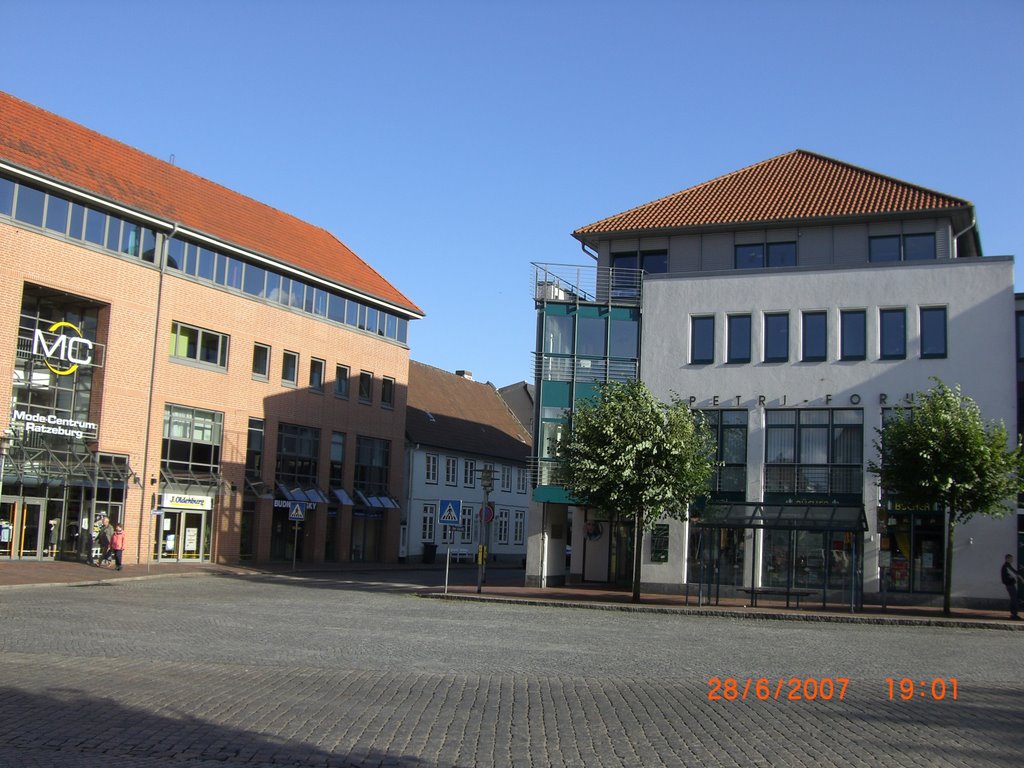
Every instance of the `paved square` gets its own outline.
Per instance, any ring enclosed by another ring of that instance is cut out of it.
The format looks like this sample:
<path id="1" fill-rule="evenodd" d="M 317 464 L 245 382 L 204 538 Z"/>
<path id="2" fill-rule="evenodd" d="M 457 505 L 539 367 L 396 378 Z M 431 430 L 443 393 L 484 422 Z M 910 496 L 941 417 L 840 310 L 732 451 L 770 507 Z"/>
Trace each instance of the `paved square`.
<path id="1" fill-rule="evenodd" d="M 0 591 L 0 765 L 25 767 L 276 766 L 815 766 L 819 765 L 974 766 L 1016 764 L 1024 752 L 1024 632 L 769 621 L 432 600 L 411 596 L 402 588 L 340 580 L 225 575 Z M 792 678 L 800 680 L 799 695 L 818 694 L 815 700 L 787 700 Z M 916 682 L 912 699 L 900 699 L 900 678 Z M 711 678 L 720 678 L 720 700 L 709 700 Z M 886 678 L 896 678 L 891 701 Z"/>

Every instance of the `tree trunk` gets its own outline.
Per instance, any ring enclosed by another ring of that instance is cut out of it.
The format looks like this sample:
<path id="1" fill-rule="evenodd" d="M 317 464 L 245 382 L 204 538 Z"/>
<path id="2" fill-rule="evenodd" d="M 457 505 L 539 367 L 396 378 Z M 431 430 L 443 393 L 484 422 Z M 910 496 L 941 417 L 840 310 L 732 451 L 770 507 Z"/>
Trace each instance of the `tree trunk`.
<path id="1" fill-rule="evenodd" d="M 951 616 L 951 610 L 952 567 L 953 563 L 954 525 L 954 509 L 951 505 L 947 507 L 947 537 L 944 576 L 944 591 L 943 612 L 945 616 Z"/>
<path id="2" fill-rule="evenodd" d="M 633 558 L 633 575 L 632 598 L 632 603 L 640 603 L 641 567 L 642 544 L 643 522 L 644 514 L 643 510 L 638 510 L 635 516 L 634 547 Z"/>

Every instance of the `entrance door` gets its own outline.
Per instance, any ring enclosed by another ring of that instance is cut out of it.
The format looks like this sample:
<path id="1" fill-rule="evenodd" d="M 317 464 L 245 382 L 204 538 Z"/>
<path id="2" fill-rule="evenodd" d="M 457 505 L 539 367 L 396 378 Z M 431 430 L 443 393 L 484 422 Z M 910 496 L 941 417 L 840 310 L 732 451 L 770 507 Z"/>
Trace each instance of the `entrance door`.
<path id="1" fill-rule="evenodd" d="M 180 511 L 163 509 L 157 519 L 160 529 L 156 538 L 157 552 L 154 553 L 158 560 L 187 561 L 199 561 L 205 558 L 205 511 Z"/>
<path id="2" fill-rule="evenodd" d="M 22 499 L 8 497 L 0 501 L 0 558 L 23 559 L 42 559 L 52 556 L 47 548 L 47 542 L 50 531 L 44 512 L 46 501 L 34 499 Z"/>

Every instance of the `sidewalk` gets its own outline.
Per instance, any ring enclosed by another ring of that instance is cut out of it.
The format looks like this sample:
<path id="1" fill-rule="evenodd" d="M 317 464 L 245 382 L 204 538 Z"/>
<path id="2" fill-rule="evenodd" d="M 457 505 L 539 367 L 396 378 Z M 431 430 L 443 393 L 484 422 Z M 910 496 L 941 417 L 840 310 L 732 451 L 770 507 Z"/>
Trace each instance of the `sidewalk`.
<path id="1" fill-rule="evenodd" d="M 437 599 L 487 601 L 636 612 L 666 613 L 757 620 L 795 620 L 827 622 L 979 628 L 1024 631 L 1024 621 L 1010 621 L 1005 611 L 954 607 L 951 617 L 943 616 L 941 607 L 890 605 L 884 609 L 879 605 L 868 605 L 852 614 L 847 606 L 828 606 L 825 610 L 818 604 L 806 604 L 798 608 L 786 608 L 783 601 L 761 601 L 755 609 L 741 599 L 723 598 L 716 603 L 698 605 L 695 596 L 643 593 L 639 604 L 632 603 L 630 591 L 589 585 L 537 588 L 513 585 L 520 569 L 507 569 L 507 578 L 495 578 L 496 583 L 483 585 L 479 594 L 475 585 L 455 584 L 445 594 L 439 586 L 409 587 L 410 591 L 424 597 Z M 155 563 L 147 565 L 125 565 L 122 571 L 75 562 L 51 561 L 0 562 L 0 590 L 22 587 L 92 584 L 118 580 L 213 575 L 260 576 L 272 575 L 316 579 L 348 578 L 358 572 L 377 571 L 393 572 L 435 570 L 443 574 L 443 566 L 425 566 L 419 563 L 387 564 L 376 563 L 300 566 L 295 571 L 289 565 L 231 566 L 206 563 Z M 497 577 L 502 569 L 494 569 L 490 575 Z"/>

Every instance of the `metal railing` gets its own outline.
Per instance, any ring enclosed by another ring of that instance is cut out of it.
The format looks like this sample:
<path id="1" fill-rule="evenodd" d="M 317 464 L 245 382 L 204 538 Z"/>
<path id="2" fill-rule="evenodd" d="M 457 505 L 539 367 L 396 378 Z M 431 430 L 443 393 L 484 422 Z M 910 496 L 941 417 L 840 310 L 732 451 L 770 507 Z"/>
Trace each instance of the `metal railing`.
<path id="1" fill-rule="evenodd" d="M 592 303 L 628 306 L 640 306 L 643 270 L 633 269 L 598 267 L 594 265 L 547 264 L 532 263 L 533 277 L 532 284 L 533 298 L 539 302 L 580 303 Z"/>

